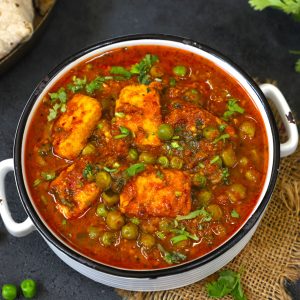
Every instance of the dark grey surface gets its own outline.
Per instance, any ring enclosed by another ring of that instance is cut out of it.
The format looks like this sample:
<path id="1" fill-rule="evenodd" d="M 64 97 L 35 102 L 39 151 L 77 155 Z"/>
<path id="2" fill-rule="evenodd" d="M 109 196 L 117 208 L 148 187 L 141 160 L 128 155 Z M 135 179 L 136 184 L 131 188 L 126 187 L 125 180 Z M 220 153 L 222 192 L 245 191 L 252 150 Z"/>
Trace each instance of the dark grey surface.
<path id="1" fill-rule="evenodd" d="M 248 6 L 247 1 L 193 0 L 186 1 L 174 0 L 131 1 L 63 0 L 58 3 L 44 34 L 35 47 L 13 68 L 0 78 L 0 113 L 2 120 L 0 130 L 0 160 L 12 157 L 13 140 L 17 122 L 23 107 L 37 83 L 58 63 L 81 48 L 105 39 L 127 34 L 140 33 L 164 33 L 185 36 L 206 44 L 222 52 L 246 70 L 250 75 L 261 79 L 270 78 L 275 79 L 294 111 L 300 116 L 299 96 L 300 88 L 300 75 L 294 72 L 293 65 L 296 58 L 287 51 L 291 49 L 300 49 L 300 23 L 296 23 L 289 17 L 274 9 L 256 13 Z M 91 281 L 71 269 L 58 259 L 50 250 L 37 232 L 23 238 L 18 239 L 8 235 L 0 219 L 0 285 L 7 282 L 17 283 L 29 276 L 37 279 L 39 287 L 39 299 L 118 299 L 113 289 Z M 13 213 L 17 220 L 23 220 L 25 214 L 19 203 L 12 174 L 8 178 L 8 195 Z M 299 299 L 300 291 L 292 286 L 291 288 L 295 299 Z"/>

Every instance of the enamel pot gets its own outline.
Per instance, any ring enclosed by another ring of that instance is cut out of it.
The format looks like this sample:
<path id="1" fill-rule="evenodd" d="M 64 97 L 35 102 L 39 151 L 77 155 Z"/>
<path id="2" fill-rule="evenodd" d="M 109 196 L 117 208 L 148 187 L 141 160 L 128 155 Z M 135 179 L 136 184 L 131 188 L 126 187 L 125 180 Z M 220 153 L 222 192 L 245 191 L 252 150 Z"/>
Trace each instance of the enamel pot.
<path id="1" fill-rule="evenodd" d="M 197 42 L 178 37 L 162 35 L 134 35 L 105 41 L 83 50 L 67 59 L 53 70 L 41 81 L 33 92 L 24 109 L 19 121 L 14 141 L 13 158 L 5 160 L 0 163 L 0 213 L 8 232 L 17 237 L 22 237 L 36 229 L 56 255 L 72 268 L 89 278 L 103 284 L 118 288 L 137 291 L 154 291 L 178 288 L 198 281 L 208 276 L 221 268 L 233 259 L 246 245 L 254 233 L 261 219 L 271 197 L 276 181 L 279 166 L 280 158 L 292 154 L 296 149 L 298 142 L 298 131 L 289 107 L 282 93 L 274 86 L 270 84 L 263 84 L 259 86 L 243 71 L 235 64 L 218 52 Z M 157 270 L 128 270 L 105 265 L 88 258 L 66 244 L 48 227 L 39 214 L 27 191 L 27 183 L 24 174 L 24 148 L 29 124 L 38 105 L 52 85 L 62 76 L 72 68 L 81 62 L 95 56 L 114 49 L 137 45 L 159 45 L 172 47 L 185 50 L 196 54 L 212 62 L 231 76 L 245 89 L 260 111 L 264 123 L 267 136 L 269 152 L 267 174 L 263 188 L 257 204 L 248 218 L 237 232 L 216 249 L 202 257 L 179 265 Z M 20 199 L 28 217 L 23 223 L 17 223 L 11 218 L 5 194 L 4 183 L 5 176 L 10 170 L 14 172 L 17 187 Z M 266 98 L 273 103 L 280 115 L 287 133 L 287 141 L 280 145 L 278 132 L 272 112 Z"/>

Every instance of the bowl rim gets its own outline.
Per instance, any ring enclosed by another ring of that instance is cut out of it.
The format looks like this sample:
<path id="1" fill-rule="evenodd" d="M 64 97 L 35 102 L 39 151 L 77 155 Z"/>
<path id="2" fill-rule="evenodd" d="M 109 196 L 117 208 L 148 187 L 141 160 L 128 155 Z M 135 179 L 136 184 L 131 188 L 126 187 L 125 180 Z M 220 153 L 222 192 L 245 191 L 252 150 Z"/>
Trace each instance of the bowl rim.
<path id="1" fill-rule="evenodd" d="M 50 71 L 38 85 L 37 85 L 26 104 L 19 120 L 16 131 L 13 150 L 14 166 L 14 174 L 20 198 L 26 212 L 34 224 L 40 234 L 49 242 L 62 252 L 77 262 L 95 270 L 116 276 L 134 278 L 149 278 L 153 279 L 158 277 L 174 275 L 192 270 L 208 263 L 228 251 L 244 237 L 258 221 L 263 213 L 269 201 L 275 186 L 278 172 L 280 157 L 280 150 L 279 135 L 274 116 L 264 95 L 252 78 L 236 64 L 219 52 L 206 45 L 184 37 L 162 34 L 138 34 L 134 35 L 128 35 L 105 40 L 85 48 L 70 56 Z M 239 230 L 236 234 L 231 237 L 223 244 L 216 249 L 203 256 L 186 263 L 155 270 L 138 270 L 122 269 L 112 266 L 102 264 L 82 255 L 66 245 L 55 237 L 40 218 L 35 210 L 26 190 L 22 172 L 22 143 L 24 130 L 27 122 L 28 117 L 35 102 L 50 81 L 66 66 L 82 56 L 88 53 L 106 46 L 121 42 L 133 40 L 143 40 L 160 40 L 176 42 L 189 45 L 198 48 L 215 56 L 219 59 L 229 64 L 241 74 L 256 94 L 262 105 L 268 118 L 269 124 L 271 129 L 274 154 L 270 180 L 264 196 L 256 210 L 243 226 Z"/>

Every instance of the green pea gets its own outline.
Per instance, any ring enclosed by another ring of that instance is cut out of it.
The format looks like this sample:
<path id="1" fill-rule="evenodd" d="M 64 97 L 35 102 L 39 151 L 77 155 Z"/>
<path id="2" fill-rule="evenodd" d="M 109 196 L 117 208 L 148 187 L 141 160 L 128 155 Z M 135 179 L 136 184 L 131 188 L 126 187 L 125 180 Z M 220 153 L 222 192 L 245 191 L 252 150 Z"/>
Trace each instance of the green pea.
<path id="1" fill-rule="evenodd" d="M 83 148 L 82 153 L 82 155 L 87 155 L 95 153 L 96 149 L 94 145 L 90 143 L 89 143 Z"/>
<path id="2" fill-rule="evenodd" d="M 170 164 L 171 168 L 177 169 L 181 169 L 183 166 L 184 161 L 180 158 L 175 156 L 171 158 Z"/>
<path id="3" fill-rule="evenodd" d="M 15 285 L 11 284 L 6 284 L 2 286 L 2 295 L 3 299 L 8 300 L 12 300 L 16 299 L 17 295 L 17 287 Z"/>
<path id="4" fill-rule="evenodd" d="M 35 297 L 37 290 L 36 286 L 36 282 L 34 280 L 30 279 L 26 279 L 22 281 L 20 286 L 23 294 L 26 299 L 30 299 L 34 297 Z"/>
<path id="5" fill-rule="evenodd" d="M 202 206 L 206 207 L 210 202 L 212 197 L 212 192 L 208 190 L 204 190 L 200 191 L 197 195 L 197 199 L 199 203 L 199 207 L 204 207 Z"/>
<path id="6" fill-rule="evenodd" d="M 157 161 L 160 165 L 164 167 L 168 167 L 169 163 L 169 161 L 167 157 L 165 156 L 160 156 Z"/>
<path id="7" fill-rule="evenodd" d="M 138 158 L 138 151 L 136 149 L 132 148 L 131 148 L 128 153 L 128 159 L 131 161 L 136 161 Z"/>
<path id="8" fill-rule="evenodd" d="M 161 124 L 158 129 L 158 137 L 162 140 L 170 140 L 173 136 L 174 134 L 174 130 L 172 126 L 168 124 Z"/>
<path id="9" fill-rule="evenodd" d="M 208 126 L 203 129 L 203 135 L 206 139 L 211 140 L 213 140 L 219 136 L 219 131 L 216 127 Z"/>
<path id="10" fill-rule="evenodd" d="M 152 154 L 148 152 L 142 152 L 139 157 L 139 161 L 143 162 L 147 164 L 151 164 L 155 163 L 156 159 L 156 157 Z"/>
<path id="11" fill-rule="evenodd" d="M 104 246 L 110 246 L 114 244 L 117 238 L 115 233 L 111 232 L 104 232 L 102 236 L 100 237 L 100 241 L 103 245 Z"/>
<path id="12" fill-rule="evenodd" d="M 199 103 L 201 96 L 199 92 L 197 91 L 199 90 L 194 89 L 190 89 L 188 90 L 184 93 L 184 94 L 183 98 L 187 101 L 195 104 L 199 104 Z"/>
<path id="13" fill-rule="evenodd" d="M 239 128 L 240 133 L 240 137 L 243 138 L 246 136 L 250 137 L 248 138 L 253 138 L 255 135 L 256 128 L 254 123 L 250 121 L 246 121 L 242 123 Z"/>
<path id="14" fill-rule="evenodd" d="M 101 171 L 96 174 L 96 183 L 99 188 L 103 191 L 108 190 L 112 182 L 112 180 L 110 174 L 104 171 Z"/>
<path id="15" fill-rule="evenodd" d="M 142 233 L 140 237 L 140 242 L 142 245 L 143 246 L 148 249 L 152 248 L 155 245 L 155 241 L 156 243 L 155 237 L 150 234 L 144 233 Z"/>
<path id="16" fill-rule="evenodd" d="M 138 226 L 132 223 L 129 223 L 123 226 L 121 231 L 122 237 L 126 239 L 131 240 L 137 239 L 138 235 Z"/>
<path id="17" fill-rule="evenodd" d="M 159 230 L 163 232 L 168 232 L 172 229 L 174 228 L 174 224 L 171 220 L 165 219 L 164 219 L 160 221 L 159 224 Z"/>
<path id="18" fill-rule="evenodd" d="M 206 186 L 206 181 L 207 181 L 205 176 L 201 174 L 198 173 L 194 175 L 192 181 L 194 185 L 202 188 Z"/>
<path id="19" fill-rule="evenodd" d="M 95 239 L 99 236 L 100 230 L 99 232 L 99 228 L 92 226 L 91 225 L 88 229 L 88 234 L 90 239 Z"/>
<path id="20" fill-rule="evenodd" d="M 104 203 L 108 206 L 112 206 L 118 203 L 119 201 L 119 194 L 113 192 L 113 191 L 110 190 L 106 192 L 103 192 L 101 196 L 102 196 Z"/>
<path id="21" fill-rule="evenodd" d="M 124 217 L 122 216 L 121 212 L 117 211 L 112 211 L 108 212 L 106 219 L 107 226 L 111 229 L 114 230 L 118 230 L 122 228 L 122 227 L 125 223 Z"/>
<path id="22" fill-rule="evenodd" d="M 102 217 L 106 217 L 108 212 L 108 211 L 103 203 L 100 203 L 97 207 L 96 211 L 96 215 Z"/>
<path id="23" fill-rule="evenodd" d="M 209 213 L 211 214 L 213 219 L 216 220 L 220 220 L 222 218 L 223 214 L 223 212 L 220 206 L 216 204 L 212 204 L 210 205 L 206 208 Z"/>
<path id="24" fill-rule="evenodd" d="M 231 147 L 227 147 L 229 148 L 224 149 L 221 154 L 222 159 L 225 165 L 225 166 L 229 167 L 233 167 L 237 161 L 237 159 L 234 151 Z"/>
<path id="25" fill-rule="evenodd" d="M 173 73 L 178 76 L 182 76 L 181 77 L 185 76 L 187 72 L 187 68 L 185 66 L 179 65 L 177 67 L 176 65 L 173 69 Z"/>

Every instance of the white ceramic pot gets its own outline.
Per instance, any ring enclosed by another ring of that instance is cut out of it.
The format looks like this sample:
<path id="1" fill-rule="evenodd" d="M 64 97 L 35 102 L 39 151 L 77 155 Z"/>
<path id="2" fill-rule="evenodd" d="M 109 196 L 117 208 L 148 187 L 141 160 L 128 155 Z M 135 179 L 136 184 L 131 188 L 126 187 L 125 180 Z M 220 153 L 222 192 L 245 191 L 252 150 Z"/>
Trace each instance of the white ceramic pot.
<path id="1" fill-rule="evenodd" d="M 295 151 L 298 143 L 298 131 L 289 107 L 281 92 L 274 86 L 270 84 L 264 84 L 258 87 L 252 79 L 237 66 L 215 50 L 190 40 L 172 36 L 158 35 L 135 35 L 106 41 L 86 49 L 71 57 L 53 70 L 37 87 L 26 104 L 19 122 L 15 138 L 14 151 L 14 158 L 5 160 L 0 163 L 0 213 L 7 230 L 16 237 L 24 236 L 37 229 L 49 246 L 64 262 L 77 271 L 93 280 L 114 287 L 137 291 L 154 291 L 171 289 L 181 287 L 198 281 L 210 275 L 228 263 L 243 249 L 254 233 L 266 208 L 274 188 L 278 171 L 280 157 L 289 155 Z M 84 256 L 64 243 L 43 221 L 36 209 L 27 192 L 27 183 L 23 172 L 24 168 L 24 146 L 29 123 L 40 101 L 55 82 L 68 71 L 79 63 L 91 57 L 116 48 L 126 47 L 136 45 L 162 45 L 190 51 L 211 61 L 237 80 L 244 88 L 258 107 L 264 122 L 268 139 L 269 154 L 267 176 L 258 202 L 252 213 L 237 232 L 229 239 L 213 251 L 202 257 L 180 265 L 158 270 L 126 270 L 105 265 L 94 261 Z M 22 223 L 16 223 L 11 217 L 5 196 L 4 181 L 6 175 L 10 170 L 14 172 L 20 199 L 28 215 L 27 219 Z M 286 129 L 288 138 L 285 143 L 279 144 L 278 132 L 274 118 L 265 97 L 272 101 L 278 110 Z"/>

